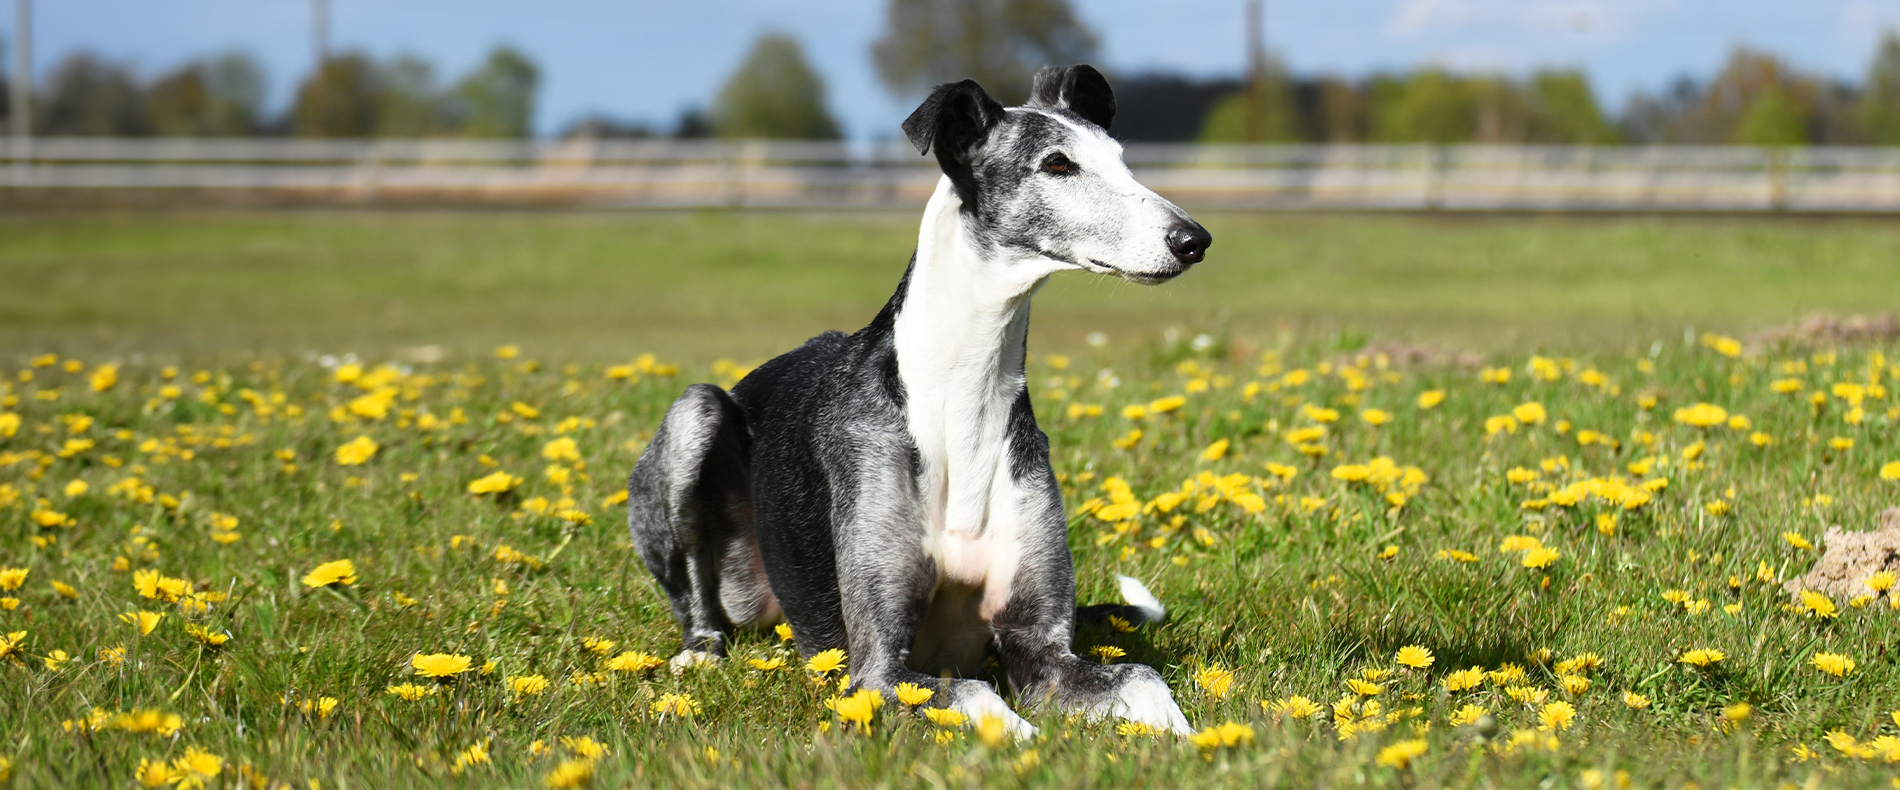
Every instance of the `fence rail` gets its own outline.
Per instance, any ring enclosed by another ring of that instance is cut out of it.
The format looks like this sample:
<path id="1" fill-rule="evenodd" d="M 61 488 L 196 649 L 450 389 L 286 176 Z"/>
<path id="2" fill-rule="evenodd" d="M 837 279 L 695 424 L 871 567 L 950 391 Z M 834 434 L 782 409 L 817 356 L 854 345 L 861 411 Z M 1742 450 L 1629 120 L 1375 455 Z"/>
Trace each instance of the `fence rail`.
<path id="1" fill-rule="evenodd" d="M 56 194 L 134 192 L 264 195 L 319 201 L 525 201 L 665 207 L 721 206 L 867 208 L 921 204 L 939 179 L 934 161 L 901 144 L 690 141 L 527 141 L 52 138 L 0 145 L 0 194 L 17 202 Z M 1900 212 L 1900 148 L 1617 147 L 1452 145 L 1127 145 L 1125 159 L 1143 181 L 1177 202 L 1200 208 L 1478 210 Z"/>

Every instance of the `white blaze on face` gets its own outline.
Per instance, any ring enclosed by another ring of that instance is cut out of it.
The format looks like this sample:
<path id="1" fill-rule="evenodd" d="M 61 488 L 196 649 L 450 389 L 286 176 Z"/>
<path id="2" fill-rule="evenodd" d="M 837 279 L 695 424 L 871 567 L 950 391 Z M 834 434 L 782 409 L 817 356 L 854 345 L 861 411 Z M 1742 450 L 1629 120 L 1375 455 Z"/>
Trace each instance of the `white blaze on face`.
<path id="1" fill-rule="evenodd" d="M 1035 156 L 1038 164 L 1050 153 L 1060 153 L 1079 166 L 1079 174 L 1063 178 L 1039 173 L 1025 191 L 1033 191 L 1054 213 L 1044 252 L 1061 257 L 1088 270 L 1112 274 L 1143 282 L 1155 282 L 1179 274 L 1184 268 L 1167 246 L 1166 233 L 1189 219 L 1181 209 L 1138 182 L 1123 160 L 1123 147 L 1098 126 L 1079 123 L 1055 113 L 1039 113 L 1059 123 L 1068 134 Z"/>

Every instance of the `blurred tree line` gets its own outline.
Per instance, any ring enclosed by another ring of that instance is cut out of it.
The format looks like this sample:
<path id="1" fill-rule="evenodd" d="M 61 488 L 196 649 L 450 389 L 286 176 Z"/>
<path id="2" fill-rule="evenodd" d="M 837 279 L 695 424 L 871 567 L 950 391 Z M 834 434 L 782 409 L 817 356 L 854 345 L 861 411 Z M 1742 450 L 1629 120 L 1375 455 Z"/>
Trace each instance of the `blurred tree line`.
<path id="1" fill-rule="evenodd" d="M 1540 70 L 1524 76 L 1456 72 L 1434 67 L 1358 78 L 1297 75 L 1269 56 L 1257 75 L 1201 80 L 1168 73 L 1108 74 L 1119 101 L 1115 135 L 1145 141 L 1640 144 L 1900 144 L 1900 34 L 1888 31 L 1859 83 L 1802 72 L 1769 53 L 1739 47 L 1706 82 L 1685 76 L 1658 93 L 1638 93 L 1615 115 L 1605 110 L 1588 79 L 1577 70 Z M 541 71 L 526 55 L 503 45 L 467 74 L 443 84 L 429 63 L 409 55 L 379 62 L 357 52 L 333 56 L 301 81 L 286 113 L 266 116 L 264 73 L 251 57 L 235 54 L 191 62 L 143 81 L 126 67 L 86 53 L 72 54 L 46 75 L 34 98 L 36 135 L 108 135 L 515 138 L 529 136 Z M 888 0 L 884 31 L 868 55 L 891 95 L 908 103 L 939 82 L 974 76 L 1005 104 L 1026 100 L 1031 75 L 1040 64 L 1085 62 L 1098 56 L 1097 39 L 1066 0 Z M 830 109 L 824 81 L 791 35 L 761 34 L 705 108 L 687 108 L 669 129 L 592 114 L 570 125 L 561 135 L 598 138 L 681 137 L 836 139 L 842 131 Z M 5 112 L 5 82 L 0 80 L 0 114 Z"/>
<path id="2" fill-rule="evenodd" d="M 250 55 L 235 53 L 189 62 L 143 81 L 128 67 L 82 51 L 65 57 L 44 77 L 34 94 L 33 133 L 48 136 L 212 136 L 288 135 L 307 137 L 429 137 L 519 138 L 529 136 L 540 69 L 524 55 L 508 47 L 496 47 L 481 64 L 449 85 L 438 84 L 432 65 L 408 55 L 380 63 L 358 52 L 334 55 L 301 81 L 287 112 L 272 118 L 265 109 L 267 87 L 263 69 Z"/>

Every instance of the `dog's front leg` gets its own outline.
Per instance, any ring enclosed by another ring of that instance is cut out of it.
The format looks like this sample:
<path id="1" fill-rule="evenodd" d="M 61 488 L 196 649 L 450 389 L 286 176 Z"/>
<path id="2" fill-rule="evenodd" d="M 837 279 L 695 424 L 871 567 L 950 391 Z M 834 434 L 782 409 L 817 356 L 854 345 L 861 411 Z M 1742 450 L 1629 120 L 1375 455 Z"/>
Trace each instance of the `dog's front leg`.
<path id="1" fill-rule="evenodd" d="M 1012 583 L 1009 601 L 991 620 L 1005 670 L 1019 698 L 1057 706 L 1064 711 L 1096 717 L 1117 717 L 1184 735 L 1194 732 L 1158 671 L 1141 664 L 1104 665 L 1075 656 L 1072 649 L 1076 609 L 1073 558 L 1066 542 L 1067 530 L 1052 476 L 1047 482 L 1046 495 L 1029 497 L 1048 500 L 1042 510 L 1045 515 L 1024 537 L 1022 559 Z"/>
<path id="2" fill-rule="evenodd" d="M 859 521 L 841 535 L 839 558 L 840 601 L 845 616 L 852 687 L 876 690 L 895 704 L 895 687 L 908 682 L 936 692 L 926 706 L 953 709 L 977 721 L 990 716 L 1002 720 L 1012 735 L 1020 739 L 1033 736 L 1038 730 L 1014 712 L 990 684 L 979 680 L 930 676 L 909 667 L 910 654 L 937 583 L 937 566 L 924 552 L 921 533 L 903 525 L 917 522 L 899 518 L 884 522 Z"/>

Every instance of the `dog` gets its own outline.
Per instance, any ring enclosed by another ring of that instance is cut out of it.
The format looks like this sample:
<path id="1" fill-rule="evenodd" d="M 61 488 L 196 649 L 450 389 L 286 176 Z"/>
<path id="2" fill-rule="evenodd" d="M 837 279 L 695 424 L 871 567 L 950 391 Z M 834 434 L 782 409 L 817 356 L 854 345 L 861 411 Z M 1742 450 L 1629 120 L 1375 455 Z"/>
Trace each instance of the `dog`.
<path id="1" fill-rule="evenodd" d="M 1093 67 L 1079 65 L 1039 70 L 1027 105 L 1005 108 L 972 79 L 937 86 L 901 126 L 921 156 L 933 150 L 943 174 L 925 209 L 915 252 L 892 298 L 866 327 L 850 335 L 830 331 L 758 367 L 730 389 L 694 384 L 672 404 L 629 478 L 629 526 L 634 544 L 670 601 L 685 642 L 675 666 L 723 657 L 731 632 L 788 621 L 801 654 L 846 650 L 852 686 L 887 694 L 904 681 L 935 691 L 931 705 L 1001 719 L 1018 738 L 1036 732 L 988 683 L 971 678 L 994 655 L 1018 700 L 1094 717 L 1118 717 L 1182 734 L 1194 732 L 1159 673 L 1149 666 L 1085 661 L 1071 651 L 1078 610 L 1063 502 L 1026 388 L 1025 357 L 1031 297 L 1053 273 L 1079 269 L 1150 285 L 1168 281 L 1202 260 L 1212 236 L 1186 213 L 1134 180 L 1108 130 L 1117 107 L 1109 84 Z M 1080 615 L 1157 622 L 1166 611 L 1138 581 L 1121 578 L 1126 605 L 1088 606 Z"/>

